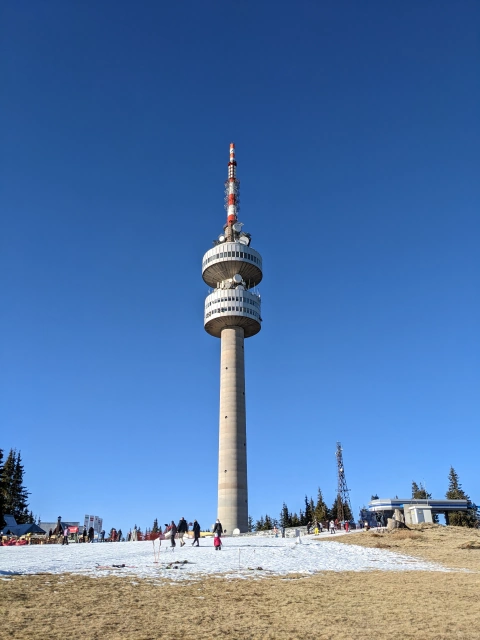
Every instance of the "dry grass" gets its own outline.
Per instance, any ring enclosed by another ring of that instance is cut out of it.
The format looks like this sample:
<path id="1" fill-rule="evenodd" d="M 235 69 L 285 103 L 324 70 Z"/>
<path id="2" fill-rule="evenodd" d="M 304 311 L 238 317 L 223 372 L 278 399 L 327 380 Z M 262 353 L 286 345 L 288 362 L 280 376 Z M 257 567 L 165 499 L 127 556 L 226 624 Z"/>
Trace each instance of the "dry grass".
<path id="1" fill-rule="evenodd" d="M 260 580 L 231 580 L 212 577 L 195 583 L 155 584 L 149 580 L 115 577 L 93 579 L 85 576 L 19 576 L 0 584 L 0 638 L 19 639 L 42 637 L 57 640 L 79 633 L 87 640 L 148 640 L 194 637 L 199 639 L 216 637 L 236 639 L 295 639 L 312 638 L 323 640 L 344 637 L 374 637 L 378 640 L 391 637 L 393 628 L 396 636 L 407 639 L 435 640 L 450 639 L 477 640 L 480 636 L 480 572 L 429 573 L 413 571 L 407 572 L 322 573 L 312 577 L 292 575 L 285 579 L 277 577 Z M 452 536 L 449 531 L 433 529 L 383 535 L 366 534 L 338 537 L 336 541 L 351 544 L 357 541 L 366 547 L 388 542 L 389 548 L 438 561 L 455 560 L 451 565 L 479 569 L 480 550 L 458 546 L 479 539 L 471 531 Z"/>
<path id="2" fill-rule="evenodd" d="M 409 530 L 400 529 L 385 533 L 369 532 L 356 533 L 351 535 L 339 536 L 335 541 L 340 543 L 387 549 L 393 551 L 418 557 L 439 563 L 449 567 L 464 568 L 480 571 L 480 531 L 459 527 L 446 527 L 439 525 L 416 525 Z M 480 630 L 478 635 L 480 639 Z"/>

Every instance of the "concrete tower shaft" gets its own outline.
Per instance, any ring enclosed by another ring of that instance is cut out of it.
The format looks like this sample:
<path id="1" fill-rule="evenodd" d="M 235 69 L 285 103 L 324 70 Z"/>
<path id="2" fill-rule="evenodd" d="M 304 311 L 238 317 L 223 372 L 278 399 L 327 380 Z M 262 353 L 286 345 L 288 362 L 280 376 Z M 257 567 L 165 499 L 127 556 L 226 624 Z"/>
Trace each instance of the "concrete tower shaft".
<path id="1" fill-rule="evenodd" d="M 247 456 L 246 443 L 245 369 L 244 362 L 244 331 L 240 326 L 222 329 L 221 339 L 219 441 L 218 511 L 218 516 L 227 533 L 231 533 L 236 527 L 245 532 L 248 524 Z"/>
<path id="2" fill-rule="evenodd" d="M 244 343 L 244 339 L 254 335 L 261 330 L 261 298 L 255 288 L 262 279 L 262 259 L 260 254 L 250 247 L 252 237 L 242 230 L 243 224 L 238 221 L 239 199 L 239 182 L 236 177 L 235 147 L 230 144 L 230 160 L 228 166 L 228 178 L 225 184 L 225 204 L 227 212 L 227 221 L 213 248 L 205 253 L 202 263 L 202 278 L 212 289 L 205 299 L 204 324 L 206 332 L 221 339 L 219 442 L 218 515 L 226 533 L 231 534 L 236 528 L 245 533 L 248 528 L 248 505 Z"/>

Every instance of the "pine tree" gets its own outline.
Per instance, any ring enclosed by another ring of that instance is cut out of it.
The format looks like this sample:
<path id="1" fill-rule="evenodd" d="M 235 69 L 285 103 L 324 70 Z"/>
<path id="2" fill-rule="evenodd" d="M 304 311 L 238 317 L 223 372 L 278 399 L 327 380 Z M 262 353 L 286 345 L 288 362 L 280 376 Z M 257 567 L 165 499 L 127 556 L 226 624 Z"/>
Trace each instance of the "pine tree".
<path id="1" fill-rule="evenodd" d="M 16 451 L 11 449 L 3 467 L 2 475 L 2 479 L 4 502 L 4 514 L 13 515 L 14 509 L 14 498 L 12 492 L 14 472 L 15 471 Z"/>
<path id="2" fill-rule="evenodd" d="M 0 529 L 5 523 L 4 519 L 5 507 L 4 508 L 5 501 L 4 489 L 3 472 L 3 449 L 0 449 Z"/>
<path id="3" fill-rule="evenodd" d="M 343 507 L 345 519 L 350 522 L 354 519 L 353 516 L 353 515 L 347 502 L 345 502 L 344 504 L 343 502 Z"/>
<path id="4" fill-rule="evenodd" d="M 335 520 L 338 519 L 340 520 L 340 516 L 338 512 L 339 510 L 339 502 L 338 497 L 333 504 L 329 514 L 331 519 Z M 344 502 L 343 505 L 343 514 L 346 520 L 350 521 L 353 519 L 353 515 L 350 510 L 348 503 Z"/>
<path id="5" fill-rule="evenodd" d="M 330 518 L 334 520 L 336 520 L 338 517 L 338 500 L 336 499 L 332 505 L 331 509 L 330 510 Z"/>
<path id="6" fill-rule="evenodd" d="M 306 525 L 313 522 L 313 501 L 310 497 L 310 501 L 308 500 L 307 495 L 305 495 L 304 502 L 305 506 L 304 519 L 304 524 Z"/>
<path id="7" fill-rule="evenodd" d="M 289 526 L 296 527 L 301 526 L 301 521 L 297 513 L 293 513 L 291 516 L 291 525 Z M 301 511 L 300 512 L 301 517 L 303 515 Z"/>
<path id="8" fill-rule="evenodd" d="M 155 517 L 152 529 L 152 533 L 158 533 L 159 530 L 158 525 L 158 519 L 156 518 Z"/>
<path id="9" fill-rule="evenodd" d="M 13 514 L 18 524 L 32 523 L 30 512 L 28 510 L 28 497 L 29 493 L 24 486 L 23 482 L 24 470 L 20 452 L 18 452 L 15 463 L 12 487 L 12 491 L 14 502 L 14 509 Z"/>
<path id="10" fill-rule="evenodd" d="M 318 522 L 324 522 L 328 520 L 328 509 L 323 497 L 321 490 L 319 486 L 317 496 L 317 502 L 314 509 L 314 519 Z"/>
<path id="11" fill-rule="evenodd" d="M 476 523 L 476 510 L 474 507 L 466 512 L 446 512 L 446 520 L 447 524 L 453 526 L 474 527 Z M 446 499 L 462 499 L 471 502 L 469 497 L 462 488 L 457 474 L 453 467 L 450 467 L 449 478 L 449 486 L 446 495 Z"/>
<path id="12" fill-rule="evenodd" d="M 255 523 L 255 531 L 263 531 L 264 529 L 265 524 L 263 516 L 261 516 L 259 520 Z"/>
<path id="13" fill-rule="evenodd" d="M 269 530 L 273 529 L 273 524 L 272 520 L 268 514 L 265 515 L 264 526 L 264 530 L 268 531 Z"/>
<path id="14" fill-rule="evenodd" d="M 282 511 L 281 511 L 279 520 L 281 528 L 282 527 L 291 527 L 292 525 L 292 520 L 291 515 L 288 510 L 288 508 L 285 502 L 284 502 L 282 507 Z"/>
<path id="15" fill-rule="evenodd" d="M 252 516 L 249 515 L 248 517 L 248 521 L 247 528 L 248 532 L 253 532 L 254 528 L 254 525 Z"/>

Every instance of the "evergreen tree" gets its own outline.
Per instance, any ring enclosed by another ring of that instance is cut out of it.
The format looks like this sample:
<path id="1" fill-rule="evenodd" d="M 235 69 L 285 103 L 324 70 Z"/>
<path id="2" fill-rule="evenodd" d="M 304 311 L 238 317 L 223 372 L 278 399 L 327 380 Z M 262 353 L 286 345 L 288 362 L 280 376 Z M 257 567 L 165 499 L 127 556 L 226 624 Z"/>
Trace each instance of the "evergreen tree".
<path id="1" fill-rule="evenodd" d="M 248 532 L 253 532 L 254 528 L 254 525 L 252 516 L 249 515 L 248 517 L 248 521 L 247 528 Z"/>
<path id="2" fill-rule="evenodd" d="M 380 497 L 376 494 L 374 495 L 372 495 L 371 498 L 372 502 L 374 500 L 378 500 L 379 498 Z"/>
<path id="3" fill-rule="evenodd" d="M 311 496 L 309 503 L 310 520 L 313 524 L 315 518 L 314 513 L 315 509 L 315 505 L 312 497 Z"/>
<path id="4" fill-rule="evenodd" d="M 344 512 L 345 518 L 348 521 L 353 521 L 354 518 L 349 506 L 348 503 L 345 502 L 343 505 Z"/>
<path id="5" fill-rule="evenodd" d="M 152 533 L 158 533 L 159 530 L 158 525 L 158 519 L 156 518 L 155 517 L 152 529 Z"/>
<path id="6" fill-rule="evenodd" d="M 291 527 L 292 525 L 292 519 L 291 515 L 288 510 L 288 508 L 285 502 L 284 501 L 282 508 L 282 512 L 281 510 L 279 521 L 281 526 L 286 528 L 287 527 Z"/>
<path id="7" fill-rule="evenodd" d="M 302 509 L 300 509 L 298 518 L 299 520 L 299 524 L 300 526 L 304 526 L 308 523 L 307 522 L 305 518 L 305 514 Z"/>
<path id="8" fill-rule="evenodd" d="M 476 514 L 476 508 L 472 507 L 473 508 L 466 512 L 446 512 L 446 523 L 453 526 L 474 527 L 477 521 Z M 457 474 L 453 467 L 450 467 L 449 478 L 449 486 L 446 495 L 446 499 L 462 499 L 471 502 L 469 497 L 462 488 Z"/>
<path id="9" fill-rule="evenodd" d="M 324 522 L 328 520 L 329 513 L 328 512 L 328 508 L 324 500 L 321 490 L 319 486 L 317 496 L 317 502 L 313 511 L 314 515 L 314 519 L 318 522 Z"/>
<path id="10" fill-rule="evenodd" d="M 269 515 L 265 515 L 264 524 L 264 530 L 268 531 L 269 530 L 273 529 L 273 524 L 272 520 Z"/>
<path id="11" fill-rule="evenodd" d="M 0 449 L 0 529 L 5 524 L 4 518 L 5 508 L 4 509 L 5 499 L 4 491 L 3 470 L 3 449 Z"/>
<path id="12" fill-rule="evenodd" d="M 3 467 L 2 474 L 2 478 L 3 502 L 4 514 L 13 515 L 14 509 L 14 501 L 12 493 L 13 481 L 16 458 L 16 452 L 12 449 L 11 449 Z"/>
<path id="13" fill-rule="evenodd" d="M 313 524 L 313 501 L 312 499 L 308 500 L 307 495 L 305 495 L 304 502 L 305 506 L 304 519 L 304 523 L 306 526 L 309 522 Z"/>
<path id="14" fill-rule="evenodd" d="M 342 515 L 338 513 L 339 509 L 339 502 L 338 497 L 333 504 L 329 514 L 331 519 L 336 520 L 336 519 L 340 520 Z M 343 504 L 343 514 L 346 520 L 351 521 L 353 518 L 353 514 L 352 514 L 348 505 L 345 501 Z"/>
<path id="15" fill-rule="evenodd" d="M 255 526 L 255 531 L 263 531 L 264 529 L 265 524 L 263 516 L 261 516 L 259 520 L 256 521 Z"/>
<path id="16" fill-rule="evenodd" d="M 301 525 L 301 521 L 297 513 L 293 513 L 291 516 L 291 525 L 289 526 L 296 527 L 297 527 Z M 301 511 L 300 510 L 300 514 L 303 515 Z"/>
<path id="17" fill-rule="evenodd" d="M 32 523 L 33 515 L 28 510 L 28 497 L 29 493 L 24 486 L 23 482 L 24 470 L 20 452 L 18 452 L 15 462 L 13 480 L 11 491 L 12 491 L 14 503 L 14 509 L 13 514 L 18 524 Z"/>
<path id="18" fill-rule="evenodd" d="M 338 517 L 338 499 L 336 499 L 332 505 L 331 509 L 330 510 L 330 519 L 336 520 Z"/>

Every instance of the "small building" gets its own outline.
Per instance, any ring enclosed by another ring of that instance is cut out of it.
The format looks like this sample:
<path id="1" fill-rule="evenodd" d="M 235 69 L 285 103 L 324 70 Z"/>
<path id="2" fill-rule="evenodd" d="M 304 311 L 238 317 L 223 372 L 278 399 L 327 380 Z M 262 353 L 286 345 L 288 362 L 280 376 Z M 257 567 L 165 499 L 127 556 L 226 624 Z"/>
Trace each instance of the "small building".
<path id="1" fill-rule="evenodd" d="M 53 535 L 57 535 L 63 532 L 64 528 L 65 529 L 68 525 L 69 529 L 76 528 L 77 532 L 79 531 L 80 523 L 77 521 L 63 521 L 61 517 L 58 517 L 56 522 L 40 522 L 41 526 L 47 534 L 51 530 Z"/>
<path id="2" fill-rule="evenodd" d="M 433 522 L 433 515 L 439 514 L 446 515 L 450 512 L 467 511 L 473 508 L 473 505 L 466 500 L 432 499 L 416 499 L 412 498 L 402 499 L 397 498 L 393 499 L 382 499 L 372 500 L 368 506 L 369 511 L 377 513 L 381 512 L 385 521 L 388 518 L 393 518 L 396 510 L 403 512 L 404 521 L 406 525 L 409 525 Z"/>
<path id="3" fill-rule="evenodd" d="M 12 535 L 18 537 L 23 536 L 27 534 L 44 534 L 46 533 L 41 527 L 34 523 L 21 524 L 17 524 L 17 523 L 13 515 L 4 515 L 5 525 L 1 531 L 0 530 L 0 535 Z"/>

